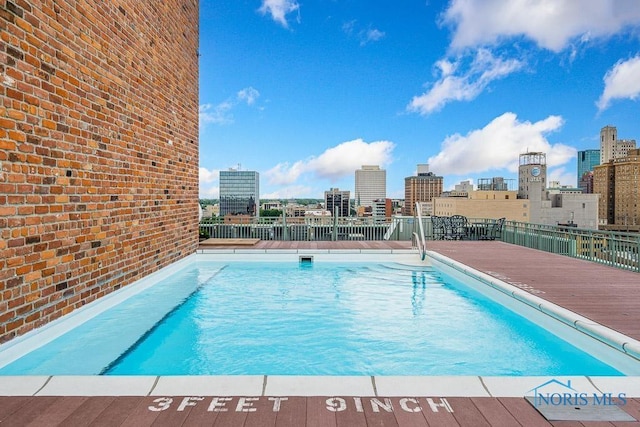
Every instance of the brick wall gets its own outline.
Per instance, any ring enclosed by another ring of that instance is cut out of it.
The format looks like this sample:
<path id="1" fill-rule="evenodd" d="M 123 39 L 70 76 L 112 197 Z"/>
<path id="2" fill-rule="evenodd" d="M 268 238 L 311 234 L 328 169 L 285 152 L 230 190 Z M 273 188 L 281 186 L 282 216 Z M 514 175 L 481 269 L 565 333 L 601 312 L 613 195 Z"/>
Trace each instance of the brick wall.
<path id="1" fill-rule="evenodd" d="M 0 0 L 0 343 L 54 319 L 194 252 L 198 242 L 198 0 Z"/>

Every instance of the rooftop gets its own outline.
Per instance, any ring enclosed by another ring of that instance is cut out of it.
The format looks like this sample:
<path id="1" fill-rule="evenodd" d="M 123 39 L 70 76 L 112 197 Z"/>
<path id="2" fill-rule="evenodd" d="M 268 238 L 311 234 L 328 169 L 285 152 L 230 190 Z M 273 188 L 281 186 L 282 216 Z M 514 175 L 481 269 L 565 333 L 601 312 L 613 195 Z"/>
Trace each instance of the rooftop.
<path id="1" fill-rule="evenodd" d="M 299 426 L 303 425 L 338 426 L 381 425 L 385 426 L 576 425 L 619 425 L 607 422 L 566 424 L 562 421 L 548 421 L 522 396 L 552 379 L 537 377 L 300 377 L 258 376 L 245 377 L 0 377 L 0 416 L 0 422 L 9 425 L 134 425 L 187 426 L 214 425 Z M 428 249 L 516 287 L 527 293 L 554 303 L 636 340 L 640 340 L 640 295 L 636 290 L 640 277 L 638 273 L 496 241 L 428 241 Z M 312 242 L 256 241 L 249 244 L 239 241 L 225 241 L 219 245 L 199 248 L 201 252 L 235 252 L 307 251 L 363 252 L 378 251 L 386 253 L 411 251 L 409 241 L 364 241 Z M 571 380 L 573 389 L 588 393 L 626 393 L 626 403 L 618 408 L 640 420 L 640 382 L 638 377 L 562 377 L 561 382 Z M 640 425 L 636 422 L 622 425 Z"/>

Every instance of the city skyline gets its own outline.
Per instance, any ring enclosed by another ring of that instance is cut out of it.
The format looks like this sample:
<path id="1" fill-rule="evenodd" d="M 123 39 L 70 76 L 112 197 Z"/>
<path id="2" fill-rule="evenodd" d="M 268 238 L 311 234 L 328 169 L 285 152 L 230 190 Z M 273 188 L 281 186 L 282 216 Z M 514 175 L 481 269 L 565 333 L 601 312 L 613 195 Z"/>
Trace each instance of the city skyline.
<path id="1" fill-rule="evenodd" d="M 331 1 L 308 4 L 290 0 L 257 0 L 248 2 L 200 2 L 200 197 L 218 198 L 218 172 L 238 165 L 261 173 L 262 198 L 320 198 L 327 188 L 336 187 L 354 190 L 353 172 L 364 164 L 377 164 L 387 171 L 387 197 L 402 199 L 404 178 L 415 174 L 416 164 L 427 163 L 435 174 L 444 176 L 444 190 L 451 189 L 461 181 L 497 176 L 512 178 L 517 175 L 518 155 L 527 151 L 547 152 L 549 180 L 576 186 L 577 150 L 599 149 L 599 131 L 606 125 L 616 126 L 622 139 L 640 139 L 640 124 L 635 119 L 640 109 L 640 9 L 624 1 L 555 2 L 552 9 L 543 2 L 515 6 L 506 15 L 503 1 L 408 2 L 399 7 L 390 2 Z"/>

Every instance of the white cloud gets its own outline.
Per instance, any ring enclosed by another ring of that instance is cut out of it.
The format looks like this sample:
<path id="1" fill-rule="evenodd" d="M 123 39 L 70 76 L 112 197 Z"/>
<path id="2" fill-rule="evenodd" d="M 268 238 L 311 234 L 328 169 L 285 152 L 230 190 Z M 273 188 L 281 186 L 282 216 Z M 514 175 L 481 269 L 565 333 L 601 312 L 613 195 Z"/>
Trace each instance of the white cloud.
<path id="1" fill-rule="evenodd" d="M 355 30 L 356 20 L 352 20 L 352 21 L 345 22 L 342 27 L 343 31 L 348 35 L 352 35 Z"/>
<path id="2" fill-rule="evenodd" d="M 229 124 L 233 122 L 233 118 L 230 112 L 231 108 L 233 107 L 231 103 L 226 101 L 217 105 L 207 104 L 203 104 L 199 106 L 199 123 L 201 128 L 207 124 L 217 124 L 221 125 L 225 124 Z"/>
<path id="3" fill-rule="evenodd" d="M 262 194 L 260 199 L 287 199 L 308 197 L 312 197 L 311 195 L 319 193 L 315 191 L 310 187 L 301 185 L 294 185 L 292 186 L 288 186 L 277 190 L 270 193 Z"/>
<path id="4" fill-rule="evenodd" d="M 550 116 L 543 120 L 534 123 L 518 121 L 516 114 L 507 112 L 493 120 L 482 129 L 473 130 L 464 136 L 457 134 L 448 137 L 443 141 L 441 151 L 435 156 L 429 158 L 428 162 L 431 170 L 438 174 L 451 175 L 462 175 L 485 172 L 493 170 L 506 169 L 512 172 L 517 172 L 519 155 L 528 151 L 546 153 L 547 163 L 550 167 L 555 167 L 565 164 L 577 154 L 575 148 L 558 143 L 553 145 L 546 139 L 546 135 L 559 129 L 563 124 L 563 119 L 558 116 Z"/>
<path id="5" fill-rule="evenodd" d="M 217 186 L 205 186 L 207 187 L 200 186 L 199 192 L 199 196 L 200 198 L 211 199 L 218 199 L 219 197 L 219 187 Z"/>
<path id="6" fill-rule="evenodd" d="M 360 34 L 360 43 L 362 46 L 367 44 L 370 42 L 375 42 L 380 40 L 386 36 L 385 32 L 379 30 L 374 28 L 375 29 L 371 29 L 363 30 Z"/>
<path id="7" fill-rule="evenodd" d="M 636 0 L 570 0 L 566 1 L 554 0 L 452 0 L 448 8 L 443 15 L 443 23 L 453 26 L 454 30 L 451 47 L 455 49 L 460 49 L 498 43 L 508 38 L 517 37 L 525 37 L 533 41 L 540 47 L 558 52 L 576 42 L 584 43 L 595 38 L 607 37 L 622 31 L 627 27 L 640 24 L 640 8 Z"/>
<path id="8" fill-rule="evenodd" d="M 491 48 L 511 46 L 520 39 L 530 40 L 540 48 L 556 52 L 567 50 L 567 56 L 571 62 L 575 59 L 581 46 L 640 28 L 640 8 L 637 0 L 451 0 L 441 17 L 441 23 L 452 29 L 452 38 L 448 55 L 457 55 L 457 60 L 444 59 L 435 64 L 440 74 L 439 80 L 432 84 L 427 92 L 412 99 L 406 110 L 426 114 L 439 110 L 450 101 L 468 101 L 474 99 L 492 82 L 521 69 L 525 62 L 518 59 L 495 58 L 487 49 Z M 475 67 L 461 66 L 460 61 L 469 61 L 476 49 L 480 49 L 473 61 Z M 598 104 L 602 110 L 610 98 L 606 93 Z M 526 54 L 526 44 L 520 44 L 518 49 Z M 621 97 L 628 97 L 624 91 Z"/>
<path id="9" fill-rule="evenodd" d="M 286 162 L 278 164 L 266 172 L 265 175 L 271 184 L 285 185 L 294 183 L 302 174 L 308 171 L 308 165 L 303 161 L 298 161 L 291 165 Z"/>
<path id="10" fill-rule="evenodd" d="M 250 106 L 254 104 L 256 100 L 260 95 L 260 93 L 254 88 L 252 87 L 248 87 L 241 90 L 237 93 L 237 99 L 240 101 L 244 101 Z"/>
<path id="11" fill-rule="evenodd" d="M 360 41 L 360 46 L 363 46 L 371 42 L 376 42 L 382 39 L 386 36 L 386 33 L 376 28 L 358 29 L 357 20 L 353 20 L 343 24 L 342 29 L 348 36 L 352 36 L 356 38 Z"/>
<path id="12" fill-rule="evenodd" d="M 302 174 L 311 174 L 319 178 L 335 181 L 343 177 L 351 175 L 363 165 L 370 164 L 385 165 L 390 163 L 392 158 L 392 152 L 395 146 L 391 141 L 377 141 L 368 143 L 360 139 L 352 140 L 330 148 L 318 156 L 296 162 L 291 165 L 287 163 L 281 163 L 266 172 L 265 175 L 271 184 L 285 185 L 294 183 Z"/>
<path id="13" fill-rule="evenodd" d="M 199 169 L 199 181 L 201 184 L 204 183 L 209 183 L 213 182 L 218 181 L 219 177 L 219 170 L 208 170 L 207 168 L 201 167 Z"/>
<path id="14" fill-rule="evenodd" d="M 263 0 L 262 4 L 258 11 L 264 15 L 270 14 L 273 20 L 281 24 L 283 27 L 288 28 L 288 23 L 286 15 L 293 12 L 299 11 L 300 6 L 296 0 Z"/>
<path id="15" fill-rule="evenodd" d="M 523 67 L 524 63 L 515 59 L 508 59 L 496 58 L 488 49 L 479 49 L 469 65 L 464 64 L 464 58 L 460 58 L 454 62 L 447 59 L 440 60 L 435 65 L 440 76 L 439 80 L 433 84 L 429 90 L 423 94 L 413 98 L 407 107 L 408 111 L 416 112 L 426 115 L 439 110 L 446 104 L 452 101 L 468 101 L 476 98 L 492 81 L 503 78 Z"/>
<path id="16" fill-rule="evenodd" d="M 237 105 L 244 103 L 249 106 L 253 106 L 260 95 L 259 91 L 252 87 L 247 87 L 237 92 L 236 96 L 226 100 L 216 105 L 208 103 L 199 105 L 199 124 L 201 129 L 208 124 L 227 125 L 234 122 L 232 111 Z"/>
<path id="17" fill-rule="evenodd" d="M 219 180 L 219 170 L 210 170 L 203 167 L 199 167 L 199 193 L 201 198 L 218 198 L 219 192 L 218 182 Z"/>
<path id="18" fill-rule="evenodd" d="M 601 111 L 609 107 L 611 101 L 615 99 L 627 99 L 636 100 L 640 94 L 640 54 L 626 61 L 619 60 L 606 74 L 603 79 L 605 84 L 604 90 L 600 98 L 597 102 L 598 109 Z"/>
<path id="19" fill-rule="evenodd" d="M 577 173 L 569 171 L 564 167 L 556 167 L 558 168 L 549 169 L 547 172 L 548 177 L 547 182 L 558 181 L 561 185 L 565 185 L 576 186 L 577 182 Z"/>

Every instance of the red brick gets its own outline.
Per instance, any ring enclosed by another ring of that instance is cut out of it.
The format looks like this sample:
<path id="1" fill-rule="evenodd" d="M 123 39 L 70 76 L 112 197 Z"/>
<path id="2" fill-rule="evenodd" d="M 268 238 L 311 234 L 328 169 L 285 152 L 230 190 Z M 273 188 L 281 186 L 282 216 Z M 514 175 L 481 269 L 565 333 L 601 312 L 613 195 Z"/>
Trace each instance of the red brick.
<path id="1" fill-rule="evenodd" d="M 16 207 L 8 206 L 0 206 L 0 216 L 7 216 L 16 215 L 17 211 Z M 13 188 L 15 188 L 15 186 L 10 186 Z"/>
<path id="2" fill-rule="evenodd" d="M 117 4 L 96 0 L 82 1 L 82 14 L 69 2 L 52 2 L 14 0 L 24 12 L 23 16 L 8 15 L 12 23 L 2 27 L 3 53 L 12 60 L 3 63 L 3 72 L 16 81 L 15 87 L 2 87 L 3 102 L 0 106 L 0 161 L 5 169 L 0 184 L 0 243 L 4 264 L 0 273 L 0 288 L 12 291 L 1 295 L 3 303 L 20 304 L 21 309 L 0 325 L 0 343 L 68 312 L 196 251 L 198 163 L 185 164 L 184 157 L 197 158 L 197 144 L 186 143 L 197 140 L 198 14 L 196 0 L 168 0 L 159 6 L 135 0 L 122 0 Z M 145 77 L 155 85 L 139 84 L 139 71 L 123 58 L 135 57 L 146 63 Z M 74 297 L 57 302 L 54 283 L 66 281 Z M 105 45 L 124 59 L 106 62 L 99 58 Z M 118 270 L 117 279 L 98 289 L 94 284 Z M 155 197 L 158 185 L 171 189 L 170 197 Z M 173 132 L 174 147 L 165 147 L 169 127 Z M 7 267 L 7 259 L 24 259 L 23 264 Z M 158 231 L 162 228 L 175 231 L 158 240 Z M 146 37 L 130 37 L 133 26 Z M 119 30 L 111 30 L 114 19 L 121 20 Z M 36 311 L 27 313 L 24 296 Z M 157 42 L 151 51 L 147 44 L 151 38 Z M 127 11 L 126 20 L 118 10 L 118 5 Z M 33 240 L 35 228 L 41 240 Z M 151 160 L 162 166 L 150 168 Z M 147 147 L 159 147 L 151 154 Z M 168 108 L 168 100 L 178 100 Z M 147 207 L 147 201 L 159 203 Z M 181 73 L 167 72 L 180 68 Z M 119 134 L 110 133 L 120 127 Z"/>

